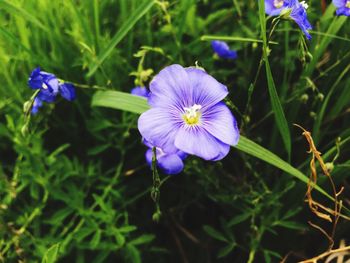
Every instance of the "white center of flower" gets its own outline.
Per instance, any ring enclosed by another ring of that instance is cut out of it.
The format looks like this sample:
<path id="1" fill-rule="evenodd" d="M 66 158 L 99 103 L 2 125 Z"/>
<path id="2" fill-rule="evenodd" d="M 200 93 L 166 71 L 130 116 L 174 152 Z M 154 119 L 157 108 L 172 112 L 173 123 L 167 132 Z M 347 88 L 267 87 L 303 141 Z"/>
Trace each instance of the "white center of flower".
<path id="1" fill-rule="evenodd" d="M 284 4 L 284 0 L 274 0 L 273 5 L 274 3 L 275 8 L 281 8 Z"/>
<path id="2" fill-rule="evenodd" d="M 300 2 L 301 6 L 306 10 L 307 10 L 309 6 L 305 1 L 301 1 L 303 2 Z"/>
<path id="3" fill-rule="evenodd" d="M 184 107 L 184 110 L 185 112 L 182 117 L 183 117 L 184 121 L 189 125 L 193 125 L 198 124 L 201 114 L 200 110 L 202 107 L 201 105 L 195 104 L 193 106 L 188 108 L 189 107 Z"/>
<path id="4" fill-rule="evenodd" d="M 44 89 L 48 89 L 48 87 L 44 82 L 42 85 L 43 90 Z"/>
<path id="5" fill-rule="evenodd" d="M 349 8 L 350 10 L 350 0 L 347 0 L 346 5 L 345 3 L 345 7 Z"/>

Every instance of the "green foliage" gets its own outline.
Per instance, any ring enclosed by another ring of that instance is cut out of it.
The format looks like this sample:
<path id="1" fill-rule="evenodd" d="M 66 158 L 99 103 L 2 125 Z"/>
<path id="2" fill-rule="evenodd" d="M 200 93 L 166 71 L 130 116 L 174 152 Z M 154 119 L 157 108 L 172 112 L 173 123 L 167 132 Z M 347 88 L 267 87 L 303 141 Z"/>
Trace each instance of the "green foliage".
<path id="1" fill-rule="evenodd" d="M 1 0 L 0 8 L 0 262 L 270 262 L 280 261 L 290 250 L 306 258 L 326 250 L 328 240 L 307 225 L 308 221 L 319 223 L 304 203 L 306 184 L 310 173 L 308 147 L 298 130 L 291 124 L 296 123 L 311 131 L 317 146 L 330 166 L 336 186 L 346 186 L 341 198 L 349 194 L 350 91 L 349 64 L 350 23 L 347 17 L 334 17 L 335 8 L 330 3 L 323 14 L 318 0 L 310 0 L 308 14 L 313 28 L 311 41 L 306 43 L 294 22 L 264 17 L 263 0 L 257 1 L 196 0 L 164 1 L 114 0 L 86 1 L 67 0 L 49 1 Z M 148 85 L 154 75 L 166 66 L 175 63 L 203 68 L 229 89 L 228 104 L 237 118 L 242 135 L 239 143 L 221 162 L 206 162 L 192 156 L 186 159 L 184 173 L 169 178 L 160 173 L 160 198 L 156 208 L 151 196 L 153 183 L 151 169 L 145 164 L 143 147 L 137 128 L 138 115 L 149 108 L 145 99 L 128 94 L 135 85 Z M 45 104 L 38 114 L 27 120 L 23 113 L 23 106 L 35 92 L 27 87 L 28 76 L 33 68 L 38 66 L 62 79 L 77 84 L 77 98 L 73 103 L 58 99 L 54 104 Z M 210 45 L 212 39 L 225 40 L 238 54 L 238 59 L 231 61 L 220 59 L 213 55 Z M 316 200 L 331 208 L 328 182 L 320 176 L 318 191 L 313 193 Z M 335 242 L 348 237 L 349 224 L 340 219 Z M 343 214 L 349 216 L 348 204 L 344 202 Z M 157 223 L 151 219 L 154 214 L 160 215 Z M 23 128 L 29 120 L 27 133 Z M 290 262 L 301 260 L 293 257 Z"/>

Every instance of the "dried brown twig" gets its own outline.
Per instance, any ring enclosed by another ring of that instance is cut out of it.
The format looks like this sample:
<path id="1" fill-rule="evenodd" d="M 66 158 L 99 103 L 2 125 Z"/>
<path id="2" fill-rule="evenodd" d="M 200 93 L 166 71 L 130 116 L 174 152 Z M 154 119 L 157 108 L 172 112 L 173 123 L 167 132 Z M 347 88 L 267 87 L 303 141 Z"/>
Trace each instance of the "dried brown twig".
<path id="1" fill-rule="evenodd" d="M 334 183 L 330 173 L 327 168 L 321 156 L 321 152 L 318 151 L 315 145 L 310 132 L 306 130 L 298 124 L 293 124 L 303 130 L 302 134 L 307 140 L 309 145 L 309 149 L 308 153 L 312 153 L 312 158 L 310 162 L 310 168 L 311 172 L 308 185 L 307 184 L 306 201 L 308 202 L 310 210 L 318 217 L 323 219 L 329 222 L 333 223 L 331 232 L 329 233 L 323 229 L 319 226 L 310 222 L 308 223 L 313 227 L 317 229 L 326 236 L 329 242 L 329 247 L 326 253 L 331 252 L 334 244 L 334 237 L 337 224 L 340 216 L 340 212 L 342 207 L 342 202 L 338 200 L 338 197 L 342 192 L 344 188 L 343 187 L 338 191 L 337 191 Z M 329 179 L 332 188 L 334 201 L 334 208 L 332 209 L 325 206 L 312 199 L 312 191 L 317 183 L 317 175 L 316 160 L 319 164 L 323 174 Z M 305 262 L 317 262 L 315 261 L 302 261 Z"/>

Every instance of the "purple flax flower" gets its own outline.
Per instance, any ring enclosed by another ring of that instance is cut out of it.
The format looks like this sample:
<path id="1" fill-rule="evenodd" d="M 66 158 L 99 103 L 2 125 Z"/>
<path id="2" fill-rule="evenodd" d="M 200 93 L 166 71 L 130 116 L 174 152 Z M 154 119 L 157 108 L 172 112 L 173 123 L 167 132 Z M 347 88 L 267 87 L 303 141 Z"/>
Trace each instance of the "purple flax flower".
<path id="1" fill-rule="evenodd" d="M 306 10 L 309 6 L 304 1 L 300 2 L 297 0 L 265 0 L 265 12 L 269 15 L 273 16 L 280 15 L 285 15 L 295 21 L 301 29 L 309 41 L 312 38 L 308 31 L 312 29 L 312 27 L 307 18 L 307 14 Z"/>
<path id="2" fill-rule="evenodd" d="M 28 84 L 30 88 L 35 89 L 41 89 L 36 98 L 37 100 L 37 106 L 40 100 L 41 105 L 35 108 L 35 100 L 33 106 L 32 113 L 35 114 L 37 113 L 39 108 L 42 106 L 42 102 L 50 103 L 54 102 L 58 93 L 64 98 L 69 101 L 74 100 L 76 96 L 75 89 L 73 85 L 69 83 L 60 83 L 54 74 L 48 73 L 40 70 L 39 66 L 38 68 L 34 69 L 31 74 L 28 80 Z"/>
<path id="3" fill-rule="evenodd" d="M 311 36 L 308 31 L 312 29 L 312 27 L 307 18 L 307 14 L 306 10 L 308 7 L 308 5 L 303 1 L 299 3 L 299 1 L 295 1 L 297 2 L 292 6 L 290 16 L 298 25 L 301 29 L 302 31 L 305 35 L 308 40 L 312 39 L 311 38 Z"/>
<path id="4" fill-rule="evenodd" d="M 230 49 L 227 43 L 223 41 L 221 41 L 215 40 L 211 42 L 212 48 L 213 50 L 219 57 L 229 59 L 236 59 L 237 57 L 237 52 L 234 50 L 230 50 Z"/>
<path id="5" fill-rule="evenodd" d="M 239 132 L 236 121 L 229 109 L 222 101 L 227 96 L 228 92 L 227 87 L 220 83 L 204 71 L 193 67 L 185 68 L 179 65 L 172 65 L 165 68 L 157 75 L 153 79 L 150 85 L 150 93 L 148 101 L 152 108 L 141 115 L 138 121 L 138 127 L 141 134 L 150 144 L 160 148 L 168 154 L 175 153 L 180 150 L 188 154 L 196 155 L 206 160 L 216 161 L 225 157 L 228 153 L 230 149 L 230 145 L 237 145 L 239 138 Z"/>
<path id="6" fill-rule="evenodd" d="M 144 97 L 147 98 L 149 94 L 149 90 L 148 92 L 147 88 L 138 86 L 136 87 L 131 90 L 131 94 Z"/>
<path id="7" fill-rule="evenodd" d="M 169 174 L 177 174 L 181 172 L 183 170 L 184 166 L 183 160 L 187 157 L 187 154 L 179 150 L 173 153 L 168 154 L 164 152 L 161 148 L 157 147 L 156 146 L 156 151 L 157 165 L 164 173 Z M 150 143 L 145 140 L 143 140 L 144 144 L 149 148 L 146 152 L 145 156 L 147 162 L 150 167 L 152 166 L 153 148 L 154 147 Z"/>
<path id="8" fill-rule="evenodd" d="M 350 16 L 350 0 L 333 0 L 333 4 L 337 7 L 336 14 L 339 16 L 343 15 L 346 16 Z"/>
<path id="9" fill-rule="evenodd" d="M 287 8 L 290 8 L 293 1 L 295 0 L 265 0 L 265 12 L 270 16 L 276 16 L 281 14 L 281 12 Z"/>

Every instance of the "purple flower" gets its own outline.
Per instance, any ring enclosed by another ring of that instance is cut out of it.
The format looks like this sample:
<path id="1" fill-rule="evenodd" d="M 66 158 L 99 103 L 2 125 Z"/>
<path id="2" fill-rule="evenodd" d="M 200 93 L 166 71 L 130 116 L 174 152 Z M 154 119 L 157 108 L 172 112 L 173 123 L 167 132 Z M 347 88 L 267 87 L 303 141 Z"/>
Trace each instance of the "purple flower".
<path id="1" fill-rule="evenodd" d="M 73 85 L 69 83 L 60 83 L 54 74 L 45 72 L 40 70 L 40 66 L 32 71 L 28 80 L 28 84 L 30 88 L 35 89 L 40 89 L 36 99 L 38 99 L 37 103 L 41 103 L 39 107 L 35 107 L 35 100 L 33 106 L 32 113 L 35 114 L 37 113 L 39 108 L 41 107 L 43 102 L 51 103 L 55 101 L 57 94 L 61 94 L 62 97 L 69 101 L 74 100 L 76 96 L 75 89 Z"/>
<path id="2" fill-rule="evenodd" d="M 265 13 L 271 16 L 276 16 L 281 14 L 281 12 L 287 8 L 290 8 L 291 6 L 295 1 L 296 0 L 265 0 Z"/>
<path id="3" fill-rule="evenodd" d="M 237 57 L 237 52 L 234 50 L 230 50 L 230 49 L 227 43 L 223 41 L 221 41 L 215 40 L 211 42 L 212 48 L 213 50 L 219 57 L 229 59 L 236 59 Z"/>
<path id="4" fill-rule="evenodd" d="M 350 16 L 350 0 L 333 0 L 333 4 L 337 7 L 336 14 L 339 16 L 343 15 L 346 16 Z"/>
<path id="5" fill-rule="evenodd" d="M 239 138 L 239 132 L 236 121 L 229 109 L 222 101 L 227 96 L 228 92 L 227 87 L 220 83 L 204 71 L 193 67 L 185 68 L 179 65 L 172 65 L 163 69 L 159 74 L 155 76 L 150 84 L 150 94 L 148 99 L 151 109 L 142 114 L 138 121 L 138 127 L 141 134 L 150 144 L 160 148 L 165 152 L 169 154 L 176 153 L 180 150 L 188 154 L 196 155 L 206 160 L 210 160 L 215 161 L 224 158 L 228 153 L 230 149 L 230 145 L 237 145 Z"/>
<path id="6" fill-rule="evenodd" d="M 290 16 L 298 25 L 301 29 L 302 31 L 305 35 L 308 40 L 312 39 L 311 38 L 311 36 L 308 31 L 312 29 L 312 27 L 307 18 L 307 14 L 306 10 L 308 7 L 308 5 L 303 1 L 299 3 L 299 1 L 295 1 L 297 2 L 292 6 Z"/>
<path id="7" fill-rule="evenodd" d="M 265 12 L 271 16 L 284 15 L 288 18 L 290 18 L 296 22 L 309 41 L 312 38 L 308 31 L 312 29 L 312 27 L 307 18 L 307 14 L 306 10 L 309 6 L 304 1 L 300 2 L 297 0 L 265 0 Z"/>
<path id="8" fill-rule="evenodd" d="M 148 92 L 147 88 L 138 86 L 136 87 L 131 90 L 131 94 L 144 97 L 147 98 L 149 94 L 149 90 Z"/>
<path id="9" fill-rule="evenodd" d="M 39 110 L 39 108 L 41 108 L 43 104 L 41 100 L 40 100 L 37 96 L 34 100 L 31 112 L 33 115 L 37 114 Z"/>
<path id="10" fill-rule="evenodd" d="M 187 157 L 187 154 L 179 150 L 173 153 L 168 154 L 158 147 L 156 147 L 156 151 L 157 165 L 164 173 L 169 174 L 177 174 L 181 172 L 183 170 L 184 166 L 183 160 Z M 154 147 L 150 143 L 145 140 L 143 140 L 144 144 L 150 148 L 146 151 L 145 157 L 147 162 L 150 167 L 152 166 L 153 148 Z"/>

